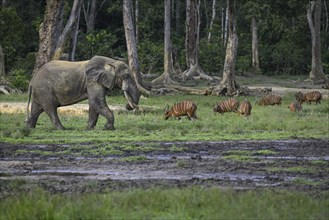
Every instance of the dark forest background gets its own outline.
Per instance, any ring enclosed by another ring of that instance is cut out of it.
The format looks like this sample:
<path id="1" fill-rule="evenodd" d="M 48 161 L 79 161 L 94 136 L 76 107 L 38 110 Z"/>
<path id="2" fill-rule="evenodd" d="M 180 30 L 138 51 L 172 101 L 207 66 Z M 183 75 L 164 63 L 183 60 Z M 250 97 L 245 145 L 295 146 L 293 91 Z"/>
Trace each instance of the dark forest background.
<path id="1" fill-rule="evenodd" d="M 290 0 L 240 0 L 235 2 L 236 24 L 236 30 L 239 38 L 236 66 L 237 76 L 252 72 L 251 63 L 251 19 L 253 15 L 257 20 L 260 66 L 260 74 L 271 75 L 303 75 L 308 76 L 311 68 L 311 35 L 306 16 L 310 1 Z M 5 73 L 17 87 L 23 88 L 27 86 L 26 81 L 30 77 L 34 67 L 36 54 L 39 42 L 38 35 L 39 26 L 43 20 L 46 4 L 46 0 L 5 0 L 0 10 L 0 42 L 5 58 Z M 122 14 L 122 0 L 98 0 L 96 5 L 97 10 L 94 30 L 88 34 L 82 8 L 80 18 L 78 39 L 75 60 L 83 60 L 88 59 L 95 55 L 99 55 L 117 58 L 127 58 L 126 45 Z M 137 46 L 140 66 L 142 73 L 163 74 L 164 24 L 164 0 L 139 0 L 138 41 Z M 211 38 L 208 42 L 209 25 L 212 13 L 212 0 L 202 0 L 200 6 L 201 19 L 200 30 L 199 61 L 204 72 L 212 76 L 221 76 L 223 68 L 225 55 L 225 47 L 223 43 L 223 31 L 222 16 L 226 6 L 226 0 L 217 0 L 216 7 L 216 15 L 212 30 Z M 185 37 L 185 1 L 179 1 L 179 7 L 173 3 L 172 18 L 172 44 L 182 70 L 186 69 L 184 45 Z M 324 1 L 321 20 L 321 39 L 322 63 L 325 74 L 329 74 L 329 34 L 327 6 L 328 2 Z M 66 1 L 64 16 L 69 17 L 73 0 Z M 66 46 L 65 54 L 71 45 Z M 89 1 L 84 0 L 85 7 Z"/>

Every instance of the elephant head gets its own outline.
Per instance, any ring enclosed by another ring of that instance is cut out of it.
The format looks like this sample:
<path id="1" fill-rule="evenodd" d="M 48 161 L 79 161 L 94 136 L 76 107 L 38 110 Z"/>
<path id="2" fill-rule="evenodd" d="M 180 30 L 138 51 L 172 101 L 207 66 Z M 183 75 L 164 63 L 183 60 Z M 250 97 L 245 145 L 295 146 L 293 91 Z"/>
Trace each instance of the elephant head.
<path id="1" fill-rule="evenodd" d="M 124 93 L 126 99 L 127 99 L 128 103 L 126 106 L 126 110 L 138 109 L 138 105 L 140 96 L 140 94 L 138 90 L 132 74 L 127 64 L 121 61 L 112 59 L 107 57 L 97 56 L 91 58 L 86 66 L 86 74 L 88 83 L 93 82 L 98 82 L 109 90 L 111 90 L 115 87 L 120 88 Z"/>

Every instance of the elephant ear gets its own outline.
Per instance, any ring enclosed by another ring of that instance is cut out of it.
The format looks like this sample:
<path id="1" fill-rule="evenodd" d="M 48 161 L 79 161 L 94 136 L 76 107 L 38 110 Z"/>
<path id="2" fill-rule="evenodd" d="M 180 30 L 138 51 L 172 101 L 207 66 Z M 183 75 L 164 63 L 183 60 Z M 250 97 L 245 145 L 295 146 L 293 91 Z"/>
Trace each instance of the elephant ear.
<path id="1" fill-rule="evenodd" d="M 113 89 L 115 81 L 115 66 L 110 64 L 105 61 L 107 60 L 101 57 L 95 57 L 90 60 L 86 66 L 86 71 L 87 81 L 90 82 L 97 82 L 101 84 L 105 87 L 109 89 Z"/>

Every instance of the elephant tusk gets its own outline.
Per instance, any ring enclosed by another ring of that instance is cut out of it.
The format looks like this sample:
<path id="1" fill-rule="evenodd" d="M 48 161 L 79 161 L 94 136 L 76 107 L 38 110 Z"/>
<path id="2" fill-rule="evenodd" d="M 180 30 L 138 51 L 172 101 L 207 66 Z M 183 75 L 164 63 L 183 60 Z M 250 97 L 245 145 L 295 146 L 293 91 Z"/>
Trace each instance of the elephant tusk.
<path id="1" fill-rule="evenodd" d="M 130 106 L 134 109 L 139 109 L 139 106 L 133 103 L 133 101 L 132 101 L 130 96 L 126 90 L 124 90 L 124 93 L 125 97 L 127 100 Z"/>

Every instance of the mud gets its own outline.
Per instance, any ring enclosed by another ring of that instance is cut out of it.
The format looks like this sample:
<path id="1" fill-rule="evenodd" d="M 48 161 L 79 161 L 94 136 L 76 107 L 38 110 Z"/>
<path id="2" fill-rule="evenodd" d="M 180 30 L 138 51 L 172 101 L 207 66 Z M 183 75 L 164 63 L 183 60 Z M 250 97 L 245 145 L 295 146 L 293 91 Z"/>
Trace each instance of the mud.
<path id="1" fill-rule="evenodd" d="M 97 149 L 100 144 L 86 143 L 78 145 L 31 145 L 0 143 L 0 198 L 22 191 L 28 191 L 40 187 L 51 192 L 71 193 L 100 192 L 137 187 L 147 188 L 155 186 L 160 187 L 182 187 L 196 185 L 239 189 L 262 188 L 277 188 L 307 191 L 321 191 L 329 189 L 329 140 L 311 140 L 248 141 L 202 142 L 163 142 L 129 143 L 130 148 L 122 148 L 119 154 L 105 153 L 101 156 L 96 156 L 80 149 L 86 148 Z M 111 145 L 120 147 L 120 143 L 101 143 L 107 146 Z"/>

